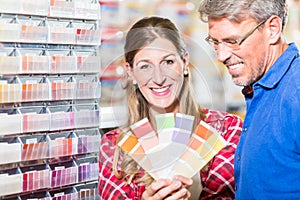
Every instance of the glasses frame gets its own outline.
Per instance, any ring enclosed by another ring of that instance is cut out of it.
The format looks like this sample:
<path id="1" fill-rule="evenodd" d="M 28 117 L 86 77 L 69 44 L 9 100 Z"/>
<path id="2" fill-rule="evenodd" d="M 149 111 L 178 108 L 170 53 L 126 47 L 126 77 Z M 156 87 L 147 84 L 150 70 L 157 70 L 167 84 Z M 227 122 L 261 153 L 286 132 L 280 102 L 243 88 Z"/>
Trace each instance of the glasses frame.
<path id="1" fill-rule="evenodd" d="M 238 49 L 241 44 L 250 36 L 254 33 L 254 31 L 258 29 L 261 25 L 265 23 L 268 20 L 264 20 L 259 23 L 244 35 L 235 40 L 231 40 L 233 41 L 229 43 L 230 42 L 219 41 L 209 36 L 205 38 L 205 40 L 208 44 L 212 46 L 216 49 L 216 45 L 217 46 L 220 44 L 224 44 L 225 46 L 230 48 L 234 50 Z"/>

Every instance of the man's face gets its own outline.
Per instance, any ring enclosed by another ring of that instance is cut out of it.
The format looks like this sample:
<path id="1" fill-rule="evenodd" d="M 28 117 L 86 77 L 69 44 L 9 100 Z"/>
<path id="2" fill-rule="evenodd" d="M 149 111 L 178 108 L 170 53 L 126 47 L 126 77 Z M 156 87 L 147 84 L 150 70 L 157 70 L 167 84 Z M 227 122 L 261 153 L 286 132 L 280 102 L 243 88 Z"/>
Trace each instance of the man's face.
<path id="1" fill-rule="evenodd" d="M 222 42 L 214 46 L 217 54 L 218 61 L 222 62 L 227 68 L 229 73 L 232 77 L 233 81 L 236 85 L 243 86 L 250 85 L 260 79 L 266 71 L 267 65 L 267 53 L 269 48 L 268 44 L 265 40 L 266 38 L 264 32 L 264 24 L 263 24 L 255 30 L 254 29 L 258 23 L 251 18 L 244 20 L 240 23 L 238 23 L 231 21 L 226 18 L 219 19 L 209 19 L 208 23 L 209 27 L 209 37 L 217 41 Z M 235 48 L 231 48 L 229 44 L 228 46 L 225 44 L 233 43 L 240 38 L 244 36 L 251 32 L 251 34 L 246 38 Z M 253 29 L 253 32 L 250 31 Z"/>

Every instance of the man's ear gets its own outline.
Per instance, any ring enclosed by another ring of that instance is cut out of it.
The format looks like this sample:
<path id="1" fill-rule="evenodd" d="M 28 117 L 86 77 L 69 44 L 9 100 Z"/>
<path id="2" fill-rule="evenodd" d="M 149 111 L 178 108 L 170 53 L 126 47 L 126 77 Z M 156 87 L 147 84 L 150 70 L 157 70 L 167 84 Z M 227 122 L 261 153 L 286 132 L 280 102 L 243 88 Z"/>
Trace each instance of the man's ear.
<path id="1" fill-rule="evenodd" d="M 268 33 L 269 41 L 270 44 L 274 44 L 278 42 L 280 40 L 282 32 L 282 20 L 277 16 L 276 15 L 272 15 L 266 22 L 265 25 L 267 29 Z"/>

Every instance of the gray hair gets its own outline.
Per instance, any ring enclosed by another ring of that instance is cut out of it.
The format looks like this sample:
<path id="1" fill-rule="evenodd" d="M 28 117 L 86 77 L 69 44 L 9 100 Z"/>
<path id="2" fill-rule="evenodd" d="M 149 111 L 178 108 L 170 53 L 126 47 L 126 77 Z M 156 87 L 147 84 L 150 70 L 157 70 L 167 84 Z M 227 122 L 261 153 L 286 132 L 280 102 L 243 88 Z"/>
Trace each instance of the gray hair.
<path id="1" fill-rule="evenodd" d="M 246 18 L 251 17 L 259 22 L 266 20 L 273 15 L 278 16 L 282 21 L 282 27 L 284 27 L 287 21 L 287 7 L 286 0 L 202 0 L 198 10 L 200 14 L 200 19 L 205 22 L 207 22 L 208 18 L 216 19 L 225 17 L 238 23 Z"/>

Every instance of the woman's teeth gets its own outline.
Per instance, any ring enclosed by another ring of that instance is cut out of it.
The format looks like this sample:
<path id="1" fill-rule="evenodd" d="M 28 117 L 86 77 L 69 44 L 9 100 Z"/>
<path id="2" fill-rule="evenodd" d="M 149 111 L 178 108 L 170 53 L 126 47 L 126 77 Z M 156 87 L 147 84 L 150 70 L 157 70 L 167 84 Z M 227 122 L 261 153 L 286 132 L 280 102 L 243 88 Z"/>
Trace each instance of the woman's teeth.
<path id="1" fill-rule="evenodd" d="M 153 91 L 159 93 L 167 91 L 170 87 L 171 86 L 165 86 L 167 87 L 157 88 L 152 88 Z"/>

